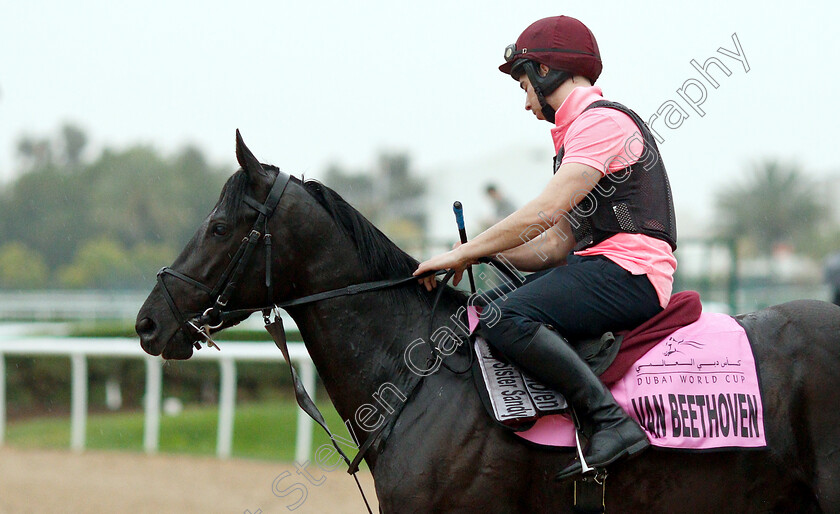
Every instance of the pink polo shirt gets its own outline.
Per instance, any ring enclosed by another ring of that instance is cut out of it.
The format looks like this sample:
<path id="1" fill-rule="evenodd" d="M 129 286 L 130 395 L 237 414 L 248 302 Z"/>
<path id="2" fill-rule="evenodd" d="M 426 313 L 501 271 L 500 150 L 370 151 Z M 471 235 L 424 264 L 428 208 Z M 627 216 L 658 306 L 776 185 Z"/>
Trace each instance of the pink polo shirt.
<path id="1" fill-rule="evenodd" d="M 620 170 L 637 161 L 642 152 L 643 144 L 640 130 L 629 116 L 615 109 L 599 108 L 583 112 L 591 103 L 603 99 L 601 87 L 596 86 L 575 88 L 565 100 L 554 116 L 556 125 L 551 131 L 556 151 L 564 147 L 563 164 L 575 162 L 593 167 L 604 175 Z M 575 254 L 583 256 L 603 255 L 634 275 L 646 275 L 655 289 L 661 306 L 666 308 L 672 291 L 676 260 L 668 242 L 642 234 L 621 233 Z"/>

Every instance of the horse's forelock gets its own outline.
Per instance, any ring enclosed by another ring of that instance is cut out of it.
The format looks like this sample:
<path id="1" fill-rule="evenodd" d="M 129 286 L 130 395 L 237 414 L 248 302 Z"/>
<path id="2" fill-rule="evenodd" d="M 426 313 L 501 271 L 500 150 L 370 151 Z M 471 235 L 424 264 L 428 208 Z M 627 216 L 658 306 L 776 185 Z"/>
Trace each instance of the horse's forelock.
<path id="1" fill-rule="evenodd" d="M 224 212 L 234 217 L 233 222 L 237 222 L 240 215 L 240 208 L 244 198 L 247 194 L 249 180 L 246 172 L 241 168 L 229 178 L 223 187 L 218 200 L 215 210 L 217 212 Z"/>
<path id="2" fill-rule="evenodd" d="M 216 212 L 225 212 L 228 216 L 232 216 L 232 222 L 239 222 L 243 211 L 242 204 L 250 189 L 250 179 L 247 172 L 241 168 L 229 178 L 222 189 L 216 207 Z M 263 169 L 275 173 L 280 170 L 276 166 L 262 164 Z"/>

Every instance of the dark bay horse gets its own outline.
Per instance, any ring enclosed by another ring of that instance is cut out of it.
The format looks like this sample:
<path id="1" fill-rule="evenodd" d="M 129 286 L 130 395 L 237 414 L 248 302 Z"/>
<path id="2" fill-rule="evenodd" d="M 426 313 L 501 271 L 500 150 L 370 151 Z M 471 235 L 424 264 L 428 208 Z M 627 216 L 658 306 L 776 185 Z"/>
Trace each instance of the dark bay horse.
<path id="1" fill-rule="evenodd" d="M 840 307 L 817 301 L 796 301 L 738 317 L 751 336 L 764 391 L 765 431 L 768 446 L 765 450 L 688 453 L 651 449 L 632 460 L 612 466 L 606 488 L 607 512 L 840 512 Z M 144 351 L 170 359 L 189 359 L 197 333 L 185 320 L 206 311 L 231 272 L 229 266 L 242 242 L 257 225 L 273 236 L 267 266 L 262 242 L 225 300 L 229 308 L 253 309 L 299 297 L 375 280 L 410 276 L 418 262 L 403 252 L 334 192 L 315 181 L 303 182 L 256 160 L 237 134 L 237 155 L 241 168 L 229 179 L 214 209 L 152 292 L 139 313 L 136 326 Z M 572 484 L 554 482 L 554 474 L 572 459 L 572 452 L 533 447 L 491 421 L 483 409 L 470 377 L 440 369 L 426 377 L 407 399 L 385 443 L 374 445 L 365 457 L 374 477 L 381 512 L 471 512 L 494 513 L 571 511 Z M 339 415 L 352 423 L 361 444 L 385 409 L 373 410 L 388 385 L 388 403 L 399 401 L 416 374 L 408 366 L 406 349 L 419 339 L 428 339 L 430 326 L 453 326 L 450 316 L 466 303 L 466 295 L 448 287 L 434 311 L 430 295 L 413 280 L 389 290 L 349 295 L 288 307 Z M 407 352 L 415 366 L 422 366 L 429 355 L 424 347 Z M 271 189 L 282 178 L 285 184 L 276 208 L 264 208 L 277 193 Z M 453 367 L 466 366 L 467 356 L 458 351 L 446 358 Z M 239 321 L 234 317 L 223 321 L 225 327 Z"/>

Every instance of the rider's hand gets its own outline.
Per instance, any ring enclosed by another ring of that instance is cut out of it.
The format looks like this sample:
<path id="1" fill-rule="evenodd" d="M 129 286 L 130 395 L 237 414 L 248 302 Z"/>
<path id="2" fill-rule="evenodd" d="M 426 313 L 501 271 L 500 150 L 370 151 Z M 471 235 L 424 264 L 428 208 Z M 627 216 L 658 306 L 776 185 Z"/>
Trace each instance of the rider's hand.
<path id="1" fill-rule="evenodd" d="M 433 257 L 421 263 L 413 275 L 417 276 L 427 272 L 445 269 L 447 270 L 451 269 L 455 271 L 453 278 L 453 285 L 457 285 L 461 280 L 464 270 L 470 265 L 476 262 L 466 257 L 460 243 L 456 243 L 452 250 Z M 419 282 L 425 286 L 428 292 L 438 286 L 434 275 L 430 275 L 419 280 Z"/>

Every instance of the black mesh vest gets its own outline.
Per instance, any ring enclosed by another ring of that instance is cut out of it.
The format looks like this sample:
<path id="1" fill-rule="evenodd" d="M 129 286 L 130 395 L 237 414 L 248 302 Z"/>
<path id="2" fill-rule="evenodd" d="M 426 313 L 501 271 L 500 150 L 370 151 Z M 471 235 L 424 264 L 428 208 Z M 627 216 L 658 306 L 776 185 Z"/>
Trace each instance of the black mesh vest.
<path id="1" fill-rule="evenodd" d="M 627 114 L 638 127 L 644 141 L 644 149 L 637 162 L 623 169 L 601 177 L 595 187 L 569 214 L 569 220 L 576 240 L 575 251 L 595 245 L 618 233 L 640 233 L 668 242 L 672 250 L 676 249 L 676 226 L 672 196 L 667 174 L 654 138 L 641 118 L 629 108 L 615 102 L 601 100 L 590 104 L 584 111 L 594 108 L 612 108 Z M 562 162 L 565 147 L 561 147 L 555 159 L 554 166 L 555 174 Z"/>

